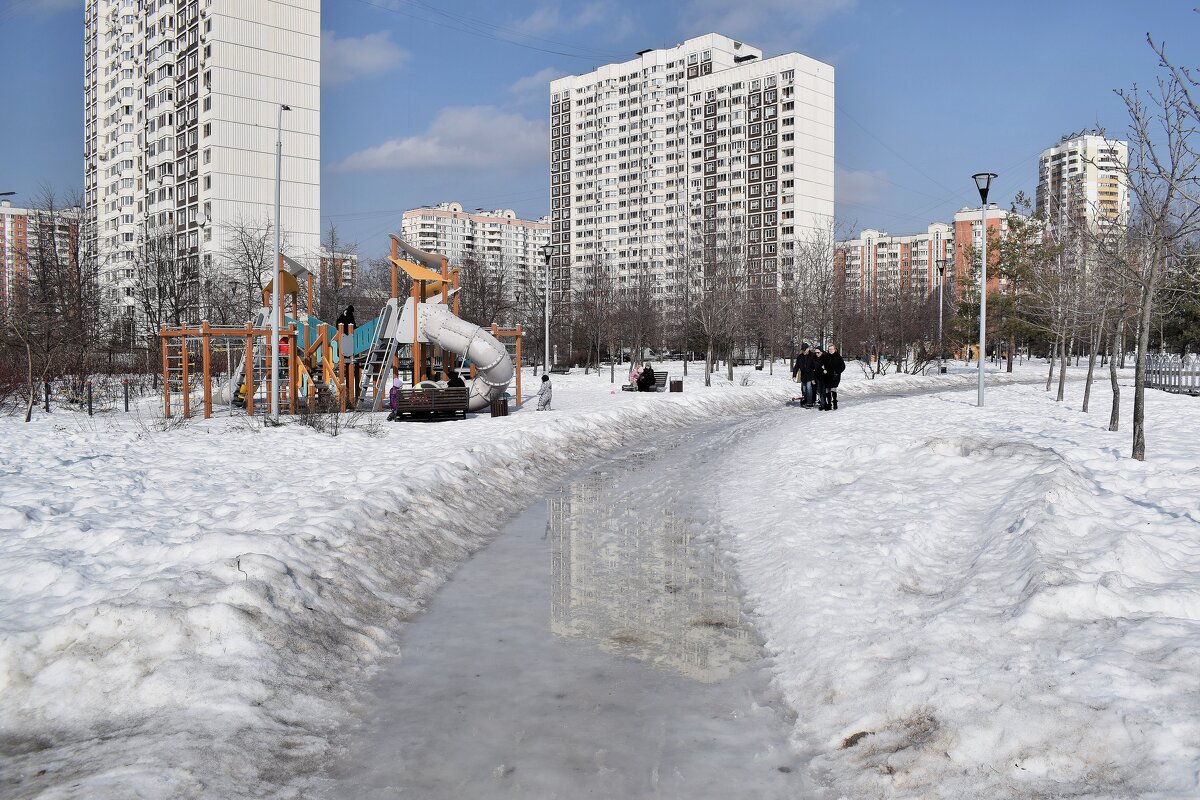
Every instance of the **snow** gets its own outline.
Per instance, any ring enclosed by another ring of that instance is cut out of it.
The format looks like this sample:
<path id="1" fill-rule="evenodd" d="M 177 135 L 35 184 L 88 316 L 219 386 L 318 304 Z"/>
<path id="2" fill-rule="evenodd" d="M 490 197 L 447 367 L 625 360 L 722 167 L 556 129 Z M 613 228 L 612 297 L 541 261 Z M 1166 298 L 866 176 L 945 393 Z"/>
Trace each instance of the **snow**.
<path id="1" fill-rule="evenodd" d="M 642 437 L 740 411 L 775 410 L 797 390 L 779 367 L 775 376 L 745 368 L 705 389 L 695 364 L 682 394 L 626 394 L 596 374 L 554 376 L 554 411 L 536 412 L 532 401 L 506 418 L 426 424 L 362 420 L 335 438 L 294 423 L 271 429 L 239 416 L 162 426 L 151 402 L 134 415 L 35 414 L 34 422 L 0 421 L 0 796 L 48 798 L 299 796 L 287 786 L 321 766 L 351 698 L 380 659 L 396 652 L 397 635 L 454 569 L 564 473 Z M 993 377 L 986 410 L 972 408 L 974 373 L 868 380 L 851 365 L 836 414 L 792 409 L 738 459 L 724 487 L 730 543 L 756 623 L 774 655 L 775 679 L 798 714 L 793 741 L 832 796 L 1024 796 L 1041 791 L 1086 793 L 1098 786 L 1146 796 L 1194 796 L 1197 766 L 1196 652 L 1200 553 L 1194 543 L 1200 482 L 1195 439 L 1167 437 L 1168 426 L 1195 431 L 1200 403 L 1148 392 L 1151 462 L 1128 461 L 1128 428 L 1108 434 L 1105 383 L 1097 381 L 1089 417 L 1049 400 L 1039 386 L 1001 384 L 1044 378 L 1044 365 Z M 961 386 L 963 392 L 881 400 L 856 408 L 855 399 L 934 386 Z M 858 731 L 870 732 L 849 748 L 840 742 Z"/>
<path id="2" fill-rule="evenodd" d="M 1110 391 L 1098 383 L 1091 416 L 1053 400 L 1038 386 L 1014 386 L 989 392 L 985 410 L 976 409 L 974 392 L 940 394 L 914 399 L 888 400 L 778 429 L 738 453 L 740 467 L 720 489 L 725 499 L 726 526 L 738 532 L 732 548 L 758 625 L 777 664 L 777 679 L 798 717 L 792 744 L 812 758 L 810 770 L 832 797 L 994 797 L 1089 796 L 1196 797 L 1200 762 L 1200 589 L 1200 464 L 1196 436 L 1200 400 L 1148 392 L 1152 461 L 1128 460 L 1128 413 L 1121 433 L 1107 432 Z"/>

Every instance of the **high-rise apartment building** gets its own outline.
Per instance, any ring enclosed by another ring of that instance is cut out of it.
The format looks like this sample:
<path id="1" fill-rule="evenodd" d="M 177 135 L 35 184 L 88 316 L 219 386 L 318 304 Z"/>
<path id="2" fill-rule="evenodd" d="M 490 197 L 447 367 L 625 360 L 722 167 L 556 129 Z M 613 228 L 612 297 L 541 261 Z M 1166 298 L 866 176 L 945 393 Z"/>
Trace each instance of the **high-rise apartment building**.
<path id="1" fill-rule="evenodd" d="M 922 298 L 937 291 L 939 265 L 949 268 L 954 260 L 954 230 L 945 223 L 936 222 L 929 225 L 924 233 L 893 235 L 874 229 L 864 229 L 856 239 L 838 242 L 835 251 L 835 270 L 843 282 L 848 298 L 859 303 L 866 302 L 871 295 L 883 291 L 902 291 Z M 944 291 L 950 291 L 951 270 L 944 272 L 947 283 Z"/>
<path id="2" fill-rule="evenodd" d="M 17 288 L 21 281 L 26 280 L 44 257 L 52 257 L 64 265 L 78 266 L 81 208 L 71 208 L 51 211 L 16 207 L 8 200 L 0 201 L 0 316 L 8 315 L 16 298 Z M 43 248 L 51 248 L 53 253 L 41 252 Z"/>
<path id="3" fill-rule="evenodd" d="M 539 276 L 545 268 L 541 248 L 549 242 L 550 222 L 548 216 L 537 220 L 520 219 L 512 209 L 485 210 L 477 208 L 474 213 L 466 212 L 458 202 L 452 202 L 405 211 L 402 218 L 402 230 L 405 241 L 421 249 L 444 254 L 453 266 L 472 262 L 486 264 L 503 264 L 518 286 L 533 269 Z"/>
<path id="4" fill-rule="evenodd" d="M 286 3 L 243 0 L 86 0 L 84 24 L 85 188 L 88 252 L 97 258 L 107 298 L 116 311 L 134 316 L 134 290 L 146 250 L 165 251 L 161 243 L 169 237 L 193 320 L 205 314 L 205 283 L 220 280 L 228 245 L 239 228 L 265 230 L 274 217 L 276 133 L 281 105 L 291 109 L 282 113 L 282 226 L 285 253 L 316 269 L 319 247 L 320 0 L 290 0 Z"/>
<path id="5" fill-rule="evenodd" d="M 978 275 L 983 244 L 984 214 L 982 208 L 963 208 L 954 215 L 954 240 L 955 244 L 953 280 L 956 294 L 960 296 L 966 293 L 968 287 Z M 986 227 L 990 244 L 995 240 L 1007 235 L 1010 212 L 993 203 L 988 203 L 986 211 Z M 988 250 L 988 291 L 993 292 L 1004 288 L 997 271 L 999 253 L 995 246 Z"/>
<path id="6" fill-rule="evenodd" d="M 1128 142 L 1108 138 L 1096 131 L 1065 135 L 1056 146 L 1044 150 L 1039 159 L 1039 179 L 1036 195 L 1036 208 L 1054 229 L 1066 230 L 1073 226 L 1084 226 L 1093 230 L 1103 230 L 1127 219 L 1130 207 L 1127 176 L 1125 170 L 1128 160 Z"/>
<path id="7" fill-rule="evenodd" d="M 602 264 L 620 288 L 646 284 L 659 305 L 684 293 L 686 277 L 694 285 L 703 264 L 734 259 L 751 289 L 778 288 L 786 279 L 795 241 L 811 229 L 826 227 L 834 212 L 834 67 L 795 52 L 764 59 L 759 49 L 718 34 L 708 34 L 667 49 L 644 50 L 634 59 L 550 82 L 551 148 L 550 181 L 553 291 L 561 297 L 586 290 L 588 278 Z"/>

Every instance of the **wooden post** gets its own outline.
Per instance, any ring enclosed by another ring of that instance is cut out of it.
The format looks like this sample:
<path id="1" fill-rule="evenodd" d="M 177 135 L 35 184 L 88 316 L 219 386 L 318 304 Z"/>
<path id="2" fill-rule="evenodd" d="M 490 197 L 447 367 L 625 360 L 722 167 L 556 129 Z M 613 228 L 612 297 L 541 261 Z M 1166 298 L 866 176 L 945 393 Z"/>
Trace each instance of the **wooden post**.
<path id="1" fill-rule="evenodd" d="M 211 374 L 211 353 L 210 346 L 209 325 L 207 321 L 202 321 L 201 327 L 202 343 L 203 400 L 204 418 L 209 419 L 212 415 Z"/>
<path id="2" fill-rule="evenodd" d="M 252 326 L 248 322 L 246 330 L 246 348 L 244 378 L 245 392 L 244 396 L 245 406 L 248 416 L 253 416 L 254 412 L 254 392 L 253 359 L 252 355 L 253 351 L 253 345 Z"/>
<path id="3" fill-rule="evenodd" d="M 515 349 L 516 353 L 516 363 L 515 367 L 516 383 L 517 405 L 519 408 L 523 403 L 521 370 L 522 362 L 522 351 L 521 347 L 522 339 L 522 326 L 518 324 L 515 331 L 516 337 Z"/>
<path id="4" fill-rule="evenodd" d="M 313 276 L 311 273 L 306 280 L 307 296 L 307 313 L 310 317 L 313 313 L 314 297 Z"/>
<path id="5" fill-rule="evenodd" d="M 298 360 L 297 347 L 296 326 L 294 323 L 289 325 L 288 334 L 290 340 L 288 365 L 289 369 L 289 412 L 294 416 L 297 412 L 298 372 L 297 368 Z"/>
<path id="6" fill-rule="evenodd" d="M 357 408 L 359 384 L 356 365 L 356 356 L 354 342 L 355 325 L 348 325 L 347 329 L 350 345 L 348 349 L 349 359 L 347 367 L 348 375 L 348 394 L 349 404 L 351 408 Z"/>
<path id="7" fill-rule="evenodd" d="M 398 250 L 398 245 L 396 239 L 391 239 L 391 299 L 398 299 L 398 288 L 399 284 L 398 277 L 398 268 L 395 261 L 399 257 Z"/>
<path id="8" fill-rule="evenodd" d="M 412 381 L 414 388 L 418 385 L 422 377 L 421 348 L 418 338 L 419 334 L 419 323 L 418 319 L 419 309 L 424 293 L 425 281 L 413 281 L 413 293 L 414 305 L 413 312 Z"/>
<path id="9" fill-rule="evenodd" d="M 170 340 L 164 329 L 160 329 L 160 335 L 159 333 L 162 355 L 163 380 L 164 416 L 167 418 L 171 418 L 169 380 L 169 357 L 168 352 Z"/>
<path id="10" fill-rule="evenodd" d="M 181 395 L 183 411 L 183 416 L 187 419 L 190 415 L 190 394 L 188 361 L 189 355 L 188 351 L 186 334 L 187 330 L 185 326 L 180 338 L 182 351 L 181 362 L 182 376 L 181 385 L 182 383 Z"/>
<path id="11" fill-rule="evenodd" d="M 337 363 L 339 391 L 339 403 L 341 412 L 345 412 L 347 407 L 347 399 L 348 383 L 346 379 L 347 360 L 346 355 L 346 336 L 345 326 L 339 326 L 337 333 L 338 347 L 338 356 Z"/>

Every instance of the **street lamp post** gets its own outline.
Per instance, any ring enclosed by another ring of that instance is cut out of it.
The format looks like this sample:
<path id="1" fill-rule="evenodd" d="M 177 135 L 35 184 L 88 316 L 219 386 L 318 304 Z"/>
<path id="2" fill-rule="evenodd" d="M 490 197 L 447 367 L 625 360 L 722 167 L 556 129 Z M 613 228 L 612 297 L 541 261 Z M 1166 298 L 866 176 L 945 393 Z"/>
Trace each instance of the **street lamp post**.
<path id="1" fill-rule="evenodd" d="M 982 245 L 980 291 L 979 347 L 977 355 L 978 367 L 978 378 L 977 407 L 984 407 L 984 350 L 986 338 L 987 265 L 987 233 L 986 222 L 987 198 L 992 180 L 998 176 L 994 173 L 977 173 L 972 176 L 975 182 L 981 198 L 981 223 Z"/>
<path id="2" fill-rule="evenodd" d="M 943 364 L 943 295 L 944 275 L 947 263 L 947 259 L 943 258 L 936 261 L 939 281 L 938 286 L 938 335 L 937 339 L 938 357 L 938 374 L 941 375 L 944 369 Z"/>
<path id="3" fill-rule="evenodd" d="M 271 345 L 272 357 L 270 414 L 273 420 L 277 422 L 279 417 L 279 372 L 280 350 L 280 317 L 282 310 L 280 306 L 282 261 L 281 252 L 281 165 L 282 143 L 282 112 L 291 110 L 289 106 L 280 103 L 278 108 L 277 121 L 275 201 L 274 214 L 275 219 L 274 242 L 274 256 L 271 307 Z"/>
<path id="4" fill-rule="evenodd" d="M 549 326 L 550 304 L 550 270 L 551 258 L 554 247 L 548 243 L 541 246 L 541 253 L 545 262 L 545 287 L 544 310 L 544 355 L 543 370 L 545 374 L 550 368 L 550 341 Z"/>

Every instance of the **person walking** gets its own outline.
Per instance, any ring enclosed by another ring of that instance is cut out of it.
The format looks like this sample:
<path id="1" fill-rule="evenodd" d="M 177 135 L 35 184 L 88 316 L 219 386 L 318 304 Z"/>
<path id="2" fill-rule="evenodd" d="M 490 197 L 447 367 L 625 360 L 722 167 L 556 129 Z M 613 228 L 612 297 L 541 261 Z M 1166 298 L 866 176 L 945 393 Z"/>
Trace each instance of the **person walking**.
<path id="1" fill-rule="evenodd" d="M 818 347 L 813 349 L 816 366 L 814 370 L 814 385 L 815 403 L 818 409 L 824 411 L 829 409 L 829 392 L 825 362 L 826 354 Z"/>
<path id="2" fill-rule="evenodd" d="M 802 350 L 796 361 L 793 372 L 794 376 L 798 375 L 802 386 L 802 407 L 809 408 L 813 407 L 815 398 L 815 372 L 817 368 L 817 363 L 812 346 L 805 342 L 802 346 Z"/>
<path id="3" fill-rule="evenodd" d="M 547 411 L 551 410 L 552 391 L 552 385 L 548 374 L 543 373 L 541 385 L 537 393 L 537 411 Z"/>
<path id="4" fill-rule="evenodd" d="M 844 359 L 838 351 L 836 345 L 831 342 L 828 347 L 825 355 L 822 360 L 822 366 L 824 373 L 824 381 L 828 394 L 828 410 L 837 410 L 838 406 L 837 388 L 840 383 L 840 378 L 846 367 Z"/>

